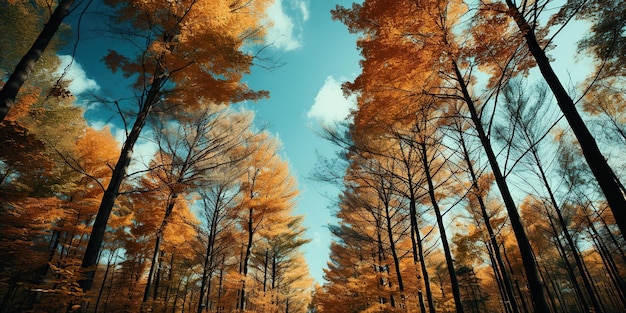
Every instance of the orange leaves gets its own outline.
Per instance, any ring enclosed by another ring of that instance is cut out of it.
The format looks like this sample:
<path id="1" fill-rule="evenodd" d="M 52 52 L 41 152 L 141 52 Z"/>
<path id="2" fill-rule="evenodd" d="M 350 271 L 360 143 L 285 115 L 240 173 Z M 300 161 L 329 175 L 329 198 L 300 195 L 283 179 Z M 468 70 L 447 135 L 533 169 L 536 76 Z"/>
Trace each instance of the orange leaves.
<path id="1" fill-rule="evenodd" d="M 119 70 L 126 72 L 127 68 L 126 67 L 131 61 L 126 57 L 113 50 L 109 49 L 107 55 L 102 58 L 107 67 L 114 73 L 115 73 Z"/>
<path id="2" fill-rule="evenodd" d="M 267 92 L 258 92 L 250 90 L 246 85 L 239 82 L 243 74 L 248 73 L 254 56 L 242 51 L 244 45 L 257 43 L 264 33 L 260 25 L 263 16 L 262 12 L 270 1 L 254 1 L 248 2 L 240 7 L 230 1 L 214 0 L 183 1 L 133 1 L 128 2 L 112 1 L 108 3 L 116 8 L 121 22 L 131 21 L 134 30 L 141 30 L 150 41 L 143 51 L 138 52 L 136 57 L 126 57 L 115 51 L 110 51 L 104 60 L 113 71 L 121 69 L 128 77 L 140 72 L 137 86 L 143 86 L 142 79 L 155 75 L 167 77 L 170 81 L 183 88 L 175 88 L 167 95 L 172 99 L 192 106 L 199 97 L 220 103 L 265 97 Z"/>

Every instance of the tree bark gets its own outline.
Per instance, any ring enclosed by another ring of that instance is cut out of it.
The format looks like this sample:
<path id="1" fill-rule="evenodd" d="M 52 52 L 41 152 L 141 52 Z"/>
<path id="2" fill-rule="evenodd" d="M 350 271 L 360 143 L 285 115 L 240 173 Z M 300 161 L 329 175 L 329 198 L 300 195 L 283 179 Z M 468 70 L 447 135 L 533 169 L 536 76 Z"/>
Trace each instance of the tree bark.
<path id="1" fill-rule="evenodd" d="M 453 295 L 455 301 L 456 313 L 463 313 L 464 311 L 463 305 L 461 299 L 460 289 L 447 237 L 442 215 L 435 195 L 435 189 L 430 170 L 430 165 L 427 158 L 427 148 L 425 142 L 419 143 L 421 150 L 421 154 L 422 164 L 427 181 L 428 187 L 428 192 L 436 217 L 437 223 L 439 228 L 442 245 L 443 246 L 447 269 L 450 277 Z"/>
<path id="2" fill-rule="evenodd" d="M 506 0 L 510 15 L 514 19 L 525 39 L 528 47 L 536 62 L 545 80 L 552 91 L 563 114 L 567 120 L 579 143 L 584 156 L 600 187 L 606 198 L 618 226 L 624 238 L 626 238 L 626 200 L 620 188 L 620 184 L 598 147 L 594 137 L 592 135 L 576 109 L 575 105 L 552 68 L 548 58 L 538 42 L 533 29 L 515 5 L 512 0 Z"/>
<path id="3" fill-rule="evenodd" d="M 79 280 L 79 284 L 83 291 L 87 291 L 91 289 L 95 272 L 95 268 L 103 240 L 106 227 L 121 185 L 125 178 L 127 170 L 131 160 L 134 147 L 153 107 L 157 103 L 162 83 L 164 82 L 164 78 L 157 72 L 151 85 L 149 91 L 130 132 L 126 140 L 123 145 L 122 150 L 112 174 L 111 180 L 103 196 L 98 212 L 96 216 L 82 262 L 81 267 L 84 276 Z"/>
<path id="4" fill-rule="evenodd" d="M 515 203 L 504 177 L 500 170 L 495 154 L 485 133 L 479 116 L 464 79 L 454 59 L 452 63 L 456 78 L 459 83 L 463 97 L 466 103 L 479 138 L 486 153 L 498 187 L 503 198 L 504 203 L 507 210 L 513 231 L 517 240 L 529 287 L 534 306 L 535 312 L 549 312 L 550 309 L 545 297 L 543 287 L 539 277 L 537 265 L 527 236 Z"/>
<path id="5" fill-rule="evenodd" d="M 519 309 L 515 297 L 514 289 L 511 280 L 510 276 L 503 261 L 495 233 L 491 224 L 489 215 L 486 208 L 486 205 L 482 196 L 482 192 L 478 185 L 478 181 L 463 135 L 462 131 L 459 130 L 460 142 L 464 157 L 468 167 L 468 171 L 472 180 L 472 187 L 475 191 L 475 195 L 478 201 L 484 223 L 490 239 L 489 241 L 493 252 L 493 256 L 498 264 L 493 266 L 495 272 L 498 272 L 499 267 L 499 275 L 502 276 L 502 281 L 504 285 L 505 294 L 508 299 L 503 299 L 505 302 L 505 306 L 507 311 L 511 310 L 514 313 L 519 313 Z"/>
<path id="6" fill-rule="evenodd" d="M 28 76 L 32 71 L 36 63 L 40 58 L 54 36 L 65 17 L 69 15 L 71 7 L 75 0 L 61 0 L 48 20 L 43 29 L 30 48 L 22 58 L 5 84 L 0 91 L 0 122 L 4 119 L 14 104 L 18 93 Z"/>

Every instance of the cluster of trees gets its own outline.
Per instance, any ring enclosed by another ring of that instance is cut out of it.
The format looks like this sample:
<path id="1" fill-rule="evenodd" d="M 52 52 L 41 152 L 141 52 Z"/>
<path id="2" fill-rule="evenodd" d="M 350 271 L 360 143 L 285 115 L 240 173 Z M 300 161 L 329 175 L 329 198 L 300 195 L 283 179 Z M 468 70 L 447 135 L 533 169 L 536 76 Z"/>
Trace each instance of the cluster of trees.
<path id="1" fill-rule="evenodd" d="M 127 29 L 118 35 L 130 42 L 117 50 L 109 50 L 104 60 L 112 71 L 121 71 L 135 83 L 120 98 L 99 99 L 98 104 L 116 111 L 124 134 L 121 145 L 108 128 L 92 129 L 83 116 L 84 111 L 67 87 L 69 82 L 57 76 L 59 36 L 39 48 L 38 65 L 29 67 L 28 79 L 22 79 L 17 98 L 2 93 L 3 113 L 0 132 L 0 312 L 306 312 L 312 283 L 300 248 L 309 241 L 304 236 L 303 217 L 293 213 L 298 192 L 287 163 L 280 156 L 280 144 L 271 135 L 254 127 L 251 111 L 229 107 L 230 103 L 267 97 L 266 91 L 253 91 L 240 81 L 255 62 L 255 49 L 263 49 L 263 13 L 269 1 L 184 0 L 180 1 L 107 1 L 116 26 Z M 3 83 L 49 21 L 49 2 L 27 1 L 7 1 L 0 3 L 3 35 L 1 68 Z M 140 139 L 154 143 L 157 151 L 147 165 L 132 161 L 133 148 Z M 73 1 L 60 1 L 66 15 L 79 9 Z M 60 26 L 57 36 L 69 31 Z"/>
<path id="2" fill-rule="evenodd" d="M 324 285 L 316 287 L 313 302 L 315 312 L 623 312 L 626 308 L 625 199 L 624 178 L 625 116 L 625 7 L 617 1 L 498 1 L 426 0 L 407 1 L 367 0 L 347 8 L 338 6 L 332 15 L 359 36 L 362 73 L 352 82 L 344 84 L 344 92 L 357 95 L 357 106 L 348 122 L 326 129 L 325 136 L 340 147 L 346 169 L 337 210 L 338 224 L 330 228 L 334 236 Z M 568 92 L 553 70 L 547 51 L 567 30 L 567 24 L 583 22 L 590 27 L 578 44 L 596 66 L 589 78 Z M 332 162 L 322 162 L 318 176 L 329 181 L 336 170 Z"/>

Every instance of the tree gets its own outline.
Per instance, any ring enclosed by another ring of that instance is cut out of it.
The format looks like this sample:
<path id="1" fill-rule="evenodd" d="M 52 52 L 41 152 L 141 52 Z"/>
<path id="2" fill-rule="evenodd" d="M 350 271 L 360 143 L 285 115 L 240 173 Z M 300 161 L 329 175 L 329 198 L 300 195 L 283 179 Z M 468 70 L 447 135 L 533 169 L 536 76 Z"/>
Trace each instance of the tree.
<path id="1" fill-rule="evenodd" d="M 195 186 L 200 186 L 209 182 L 213 172 L 220 167 L 241 161 L 245 156 L 241 154 L 241 146 L 252 136 L 250 130 L 252 119 L 252 115 L 246 112 L 236 113 L 226 110 L 225 106 L 209 105 L 185 116 L 179 116 L 178 121 L 173 125 L 168 125 L 166 121 L 162 121 L 156 131 L 159 148 L 155 162 L 155 169 L 147 175 L 152 181 L 152 189 L 158 190 L 162 193 L 165 200 L 163 218 L 156 234 L 155 247 L 144 295 L 143 302 L 148 300 L 154 272 L 157 266 L 163 234 L 173 210 L 180 198 L 189 197 Z"/>
<path id="2" fill-rule="evenodd" d="M 278 157 L 278 143 L 275 139 L 269 138 L 267 134 L 262 133 L 248 143 L 247 148 L 250 154 L 242 164 L 242 168 L 246 169 L 242 175 L 241 193 L 243 197 L 238 207 L 238 223 L 244 235 L 243 242 L 243 254 L 241 260 L 240 274 L 244 277 L 237 301 L 239 310 L 245 310 L 248 299 L 246 294 L 247 290 L 246 281 L 249 269 L 249 264 L 257 237 L 267 237 L 287 231 L 287 224 L 289 213 L 293 207 L 293 202 L 297 194 L 293 177 L 289 173 L 288 164 Z"/>
<path id="3" fill-rule="evenodd" d="M 616 222 L 622 233 L 622 236 L 626 236 L 626 211 L 626 199 L 620 187 L 621 184 L 598 147 L 596 142 L 576 108 L 574 102 L 553 70 L 549 59 L 536 34 L 537 22 L 536 17 L 539 13 L 539 8 L 534 4 L 523 3 L 518 6 L 513 0 L 505 0 L 506 10 L 497 9 L 511 17 L 520 30 L 520 34 L 525 39 L 527 47 L 533 56 L 545 80 L 556 99 L 558 105 L 580 144 L 584 156 L 596 180 L 604 194 L 615 217 Z M 535 21 L 527 19 L 535 16 Z"/>
<path id="4" fill-rule="evenodd" d="M 66 16 L 70 14 L 73 10 L 72 6 L 75 0 L 60 0 L 54 11 L 48 20 L 44 25 L 43 29 L 30 48 L 24 55 L 13 71 L 11 75 L 0 90 L 0 121 L 3 121 L 16 101 L 17 94 L 29 75 L 33 70 L 37 62 L 41 57 Z"/>
<path id="5" fill-rule="evenodd" d="M 463 45 L 463 40 L 471 35 L 461 30 L 462 17 L 468 8 L 462 1 L 452 2 L 436 1 L 390 5 L 384 1 L 366 1 L 361 5 L 355 3 L 351 9 L 339 7 L 333 11 L 334 17 L 345 23 L 351 32 L 360 32 L 364 34 L 358 44 L 365 59 L 362 63 L 363 72 L 354 82 L 346 85 L 346 90 L 359 93 L 359 101 L 364 107 L 360 107 L 355 120 L 356 124 L 366 121 L 380 110 L 380 105 L 390 105 L 389 109 L 385 108 L 383 115 L 399 116 L 403 106 L 394 106 L 394 100 L 409 96 L 428 94 L 451 101 L 463 101 L 467 106 L 472 122 L 486 153 L 508 213 L 522 255 L 524 267 L 537 311 L 549 311 L 533 253 L 515 203 L 505 179 L 501 172 L 488 135 L 485 131 L 479 110 L 480 100 L 476 103 L 470 92 L 470 83 L 472 79 L 473 60 L 477 60 L 477 65 L 494 71 L 489 86 L 497 90 L 498 84 L 508 77 L 511 64 L 522 69 L 527 67 L 517 53 L 516 45 L 519 41 L 512 35 L 512 41 L 495 45 L 493 51 L 480 45 L 483 41 L 478 38 L 466 41 L 479 46 Z M 387 101 L 381 101 L 379 97 L 372 101 L 370 93 L 388 93 Z M 499 26 L 494 29 L 499 34 L 511 34 L 506 27 Z M 470 77 L 464 76 L 461 69 L 467 69 Z M 358 118 L 362 109 L 365 119 Z M 493 16 L 486 19 L 493 20 Z"/>
<path id="6" fill-rule="evenodd" d="M 94 271 L 107 223 L 131 159 L 134 146 L 150 115 L 156 110 L 167 111 L 167 107 L 187 105 L 192 107 L 199 104 L 196 99 L 203 98 L 206 103 L 212 102 L 224 104 L 248 99 L 252 100 L 267 96 L 266 92 L 253 92 L 239 79 L 250 70 L 254 56 L 241 50 L 244 45 L 256 43 L 263 34 L 258 25 L 262 17 L 262 13 L 267 3 L 263 1 L 249 2 L 245 5 L 231 7 L 228 3 L 214 0 L 191 0 L 173 4 L 138 1 L 113 1 L 109 3 L 116 9 L 118 22 L 134 29 L 131 33 L 147 40 L 147 46 L 132 57 L 127 57 L 113 50 L 105 57 L 105 61 L 112 71 L 121 70 L 128 76 L 138 76 L 135 85 L 140 94 L 136 104 L 136 117 L 124 143 L 109 185 L 106 190 L 97 215 L 81 267 L 85 272 L 85 279 L 81 281 L 81 287 L 87 291 L 91 288 Z M 199 42 L 204 46 L 198 50 Z"/>

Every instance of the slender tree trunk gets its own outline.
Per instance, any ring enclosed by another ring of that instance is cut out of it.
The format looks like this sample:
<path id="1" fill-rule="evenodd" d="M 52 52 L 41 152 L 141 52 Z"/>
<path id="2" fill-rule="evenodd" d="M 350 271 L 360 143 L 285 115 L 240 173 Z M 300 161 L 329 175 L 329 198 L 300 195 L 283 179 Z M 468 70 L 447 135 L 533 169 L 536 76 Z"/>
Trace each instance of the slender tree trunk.
<path id="1" fill-rule="evenodd" d="M 113 273 L 111 274 L 111 278 L 109 284 L 107 288 L 107 295 L 104 302 L 103 312 L 107 312 L 107 308 L 113 285 L 115 276 L 115 269 L 117 265 L 116 260 L 113 264 Z M 93 312 L 96 313 L 98 312 Z"/>
<path id="2" fill-rule="evenodd" d="M 617 269 L 610 253 L 606 248 L 598 235 L 595 236 L 591 235 L 594 244 L 597 250 L 601 257 L 603 264 L 607 270 L 609 276 L 619 295 L 623 305 L 626 309 L 626 283 L 623 278 L 619 275 L 619 271 Z"/>
<path id="3" fill-rule="evenodd" d="M 529 309 L 525 298 L 526 298 L 520 287 L 518 279 L 512 279 L 515 285 L 515 287 L 519 295 L 521 305 L 524 313 L 529 313 Z M 503 244 L 503 255 L 506 262 L 507 267 L 512 275 L 514 275 L 514 270 L 509 259 L 505 249 L 505 246 Z"/>
<path id="4" fill-rule="evenodd" d="M 540 276 L 546 286 L 546 292 L 550 303 L 552 307 L 552 311 L 553 313 L 557 313 L 557 305 L 556 305 L 554 297 L 552 296 L 548 287 L 548 283 L 543 274 L 540 270 L 539 272 Z"/>
<path id="5" fill-rule="evenodd" d="M 598 147 L 594 137 L 592 135 L 576 109 L 575 105 L 552 68 L 549 59 L 540 45 L 535 35 L 534 29 L 524 17 L 512 0 L 506 0 L 506 3 L 509 8 L 509 13 L 515 21 L 525 38 L 527 45 L 535 60 L 545 80 L 552 91 L 563 114 L 567 120 L 579 143 L 584 156 L 600 187 L 606 198 L 618 226 L 622 234 L 622 237 L 626 238 L 626 200 L 620 188 L 620 184 Z"/>
<path id="6" fill-rule="evenodd" d="M 96 301 L 94 311 L 94 313 L 97 313 L 100 302 L 103 292 L 105 288 L 105 283 L 106 285 L 108 275 L 113 257 L 116 253 L 111 253 L 108 260 L 107 265 L 100 288 Z"/>
<path id="7" fill-rule="evenodd" d="M 82 262 L 81 267 L 84 276 L 79 282 L 80 287 L 85 291 L 90 290 L 93 282 L 98 255 L 100 251 L 109 217 L 111 213 L 121 185 L 124 180 L 126 173 L 132 157 L 134 146 L 142 130 L 153 107 L 157 103 L 160 92 L 161 86 L 165 79 L 162 76 L 160 72 L 157 72 L 151 85 L 148 93 L 129 134 L 122 147 L 120 155 L 112 174 L 111 180 L 103 196 L 98 212 L 96 216 Z"/>
<path id="8" fill-rule="evenodd" d="M 568 258 L 565 250 L 558 236 L 558 232 L 550 215 L 546 207 L 546 214 L 551 228 L 555 235 L 554 241 L 558 252 L 565 265 L 565 267 L 577 298 L 581 306 L 582 311 L 589 312 L 589 306 L 585 297 L 579 284 L 571 263 Z"/>
<path id="9" fill-rule="evenodd" d="M 552 205 L 557 215 L 559 223 L 575 262 L 588 295 L 591 301 L 591 303 L 596 313 L 604 312 L 599 303 L 596 295 L 589 281 L 589 277 L 585 273 L 583 263 L 583 261 L 578 252 L 578 250 L 569 232 L 567 225 L 559 207 L 555 196 L 549 183 L 541 161 L 535 148 L 531 148 L 533 157 L 543 183 L 548 193 Z M 569 262 L 564 251 L 564 259 L 569 266 Z M 576 276 L 571 276 L 572 280 L 576 281 Z M 559 234 L 554 227 L 555 235 Z M 557 235 L 556 240 L 560 243 Z"/>
<path id="10" fill-rule="evenodd" d="M 174 253 L 171 254 L 170 262 L 170 266 L 168 276 L 168 283 L 165 294 L 164 299 L 164 312 L 167 312 L 167 309 L 171 295 L 172 287 L 173 276 L 174 258 Z"/>
<path id="11" fill-rule="evenodd" d="M 488 138 L 485 133 L 479 116 L 464 79 L 455 61 L 452 61 L 456 77 L 459 84 L 465 101 L 468 107 L 474 125 L 487 156 L 505 205 L 513 231 L 517 240 L 529 287 L 536 313 L 549 312 L 549 307 L 545 297 L 543 287 L 539 277 L 537 264 L 534 258 L 531 246 L 527 236 L 515 203 L 504 177 L 501 172 L 494 152 Z"/>
<path id="12" fill-rule="evenodd" d="M 447 269 L 450 277 L 453 295 L 455 301 L 456 311 L 458 313 L 462 313 L 464 312 L 458 280 L 454 266 L 452 257 L 446 233 L 445 225 L 443 221 L 443 217 L 441 213 L 435 193 L 435 189 L 430 170 L 430 165 L 427 158 L 427 148 L 425 142 L 419 143 L 421 150 L 421 157 L 425 175 L 428 185 L 428 192 L 435 214 L 440 233 L 441 240 L 446 260 Z"/>
<path id="13" fill-rule="evenodd" d="M 0 121 L 3 121 L 11 108 L 14 104 L 18 93 L 27 78 L 34 68 L 36 63 L 41 57 L 66 16 L 71 12 L 71 7 L 75 0 L 61 0 L 48 20 L 43 29 L 30 48 L 20 61 L 9 78 L 0 91 Z"/>
<path id="14" fill-rule="evenodd" d="M 423 244 L 419 228 L 415 227 L 414 232 L 416 239 L 418 253 L 420 260 L 421 272 L 423 277 L 429 311 L 431 313 L 436 313 L 432 292 L 430 285 L 430 281 L 427 267 L 425 263 L 424 254 Z M 416 212 L 416 204 L 413 200 L 411 204 L 414 211 L 412 215 L 411 219 L 415 219 L 415 225 L 417 226 Z"/>
<path id="15" fill-rule="evenodd" d="M 401 306 L 403 309 L 405 300 L 404 287 L 400 266 L 399 258 L 396 249 L 395 242 L 392 229 L 391 218 L 389 210 L 389 205 L 385 202 L 385 213 L 387 233 L 395 269 L 396 276 L 398 281 L 398 288 L 400 293 L 401 301 Z"/>
<path id="16" fill-rule="evenodd" d="M 147 282 L 143 294 L 142 303 L 146 303 L 149 297 L 154 275 L 159 262 L 159 258 L 158 257 L 161 244 L 162 240 L 162 232 L 158 231 L 156 238 L 154 251 L 153 252 L 152 260 L 147 279 Z"/>
<path id="17" fill-rule="evenodd" d="M 468 171 L 472 182 L 472 187 L 475 191 L 475 195 L 478 201 L 484 223 L 490 239 L 489 240 L 493 251 L 493 255 L 498 265 L 494 264 L 494 272 L 498 272 L 498 267 L 500 270 L 498 274 L 502 276 L 503 286 L 506 293 L 505 305 L 508 311 L 510 310 L 514 313 L 519 313 L 519 309 L 515 297 L 514 289 L 511 280 L 510 276 L 503 261 L 496 235 L 490 222 L 490 218 L 486 208 L 486 205 L 482 196 L 483 191 L 478 187 L 478 179 L 474 170 L 467 146 L 464 139 L 463 133 L 459 130 L 459 137 L 464 157 L 468 167 Z"/>
<path id="18" fill-rule="evenodd" d="M 249 216 L 247 225 L 248 229 L 248 240 L 246 246 L 245 253 L 242 260 L 242 264 L 241 273 L 243 274 L 244 280 L 247 276 L 248 270 L 248 263 L 251 253 L 251 249 L 253 242 L 253 234 L 254 236 L 253 227 L 253 210 L 251 207 L 249 210 Z M 240 295 L 240 301 L 238 309 L 242 311 L 246 309 L 245 301 L 246 303 L 246 294 L 245 292 L 246 288 L 245 279 L 242 285 Z"/>
<path id="19" fill-rule="evenodd" d="M 209 283 L 207 280 L 209 280 L 209 272 L 213 262 L 213 253 L 217 226 L 219 218 L 218 216 L 217 203 L 213 213 L 209 227 L 210 227 L 205 258 L 204 266 L 199 298 L 198 313 L 203 313 L 201 312 L 205 310 L 202 305 L 204 301 L 205 293 L 204 291 Z M 209 290 L 207 290 L 206 295 L 208 301 Z"/>
<path id="20" fill-rule="evenodd" d="M 163 239 L 163 235 L 165 228 L 169 222 L 169 218 L 173 210 L 178 193 L 172 193 L 169 197 L 167 203 L 164 217 L 157 231 L 154 251 L 145 289 L 142 302 L 144 303 L 148 300 L 151 288 L 152 288 L 152 282 L 157 266 L 160 270 L 159 254 L 161 253 L 160 249 Z M 155 288 L 159 286 L 157 281 L 157 285 Z"/>
<path id="21" fill-rule="evenodd" d="M 410 235 L 412 247 L 413 262 L 416 267 L 419 260 L 423 263 L 423 255 L 421 247 L 421 239 L 419 235 L 419 230 L 417 221 L 416 198 L 414 182 L 413 183 L 412 167 L 409 161 L 410 156 L 404 156 L 403 162 L 407 173 L 407 182 L 409 193 L 408 197 L 409 203 L 410 227 L 411 235 Z M 425 266 L 422 266 L 421 270 L 427 295 L 427 300 L 430 312 L 434 312 L 434 304 L 433 302 L 428 279 L 428 275 L 425 270 Z M 423 297 L 423 293 L 421 288 L 418 288 L 418 292 L 417 296 L 419 301 L 420 313 L 426 313 L 426 309 Z M 417 275 L 418 282 L 422 278 L 418 273 Z M 399 149 L 403 152 L 405 150 Z M 416 233 L 418 233 L 417 238 L 416 237 Z"/>
<path id="22" fill-rule="evenodd" d="M 165 255 L 164 251 L 160 250 L 160 255 L 157 262 L 157 269 L 154 286 L 153 296 L 153 300 L 157 299 L 160 286 L 160 284 L 162 277 L 163 262 L 161 262 L 161 260 L 164 256 Z"/>

